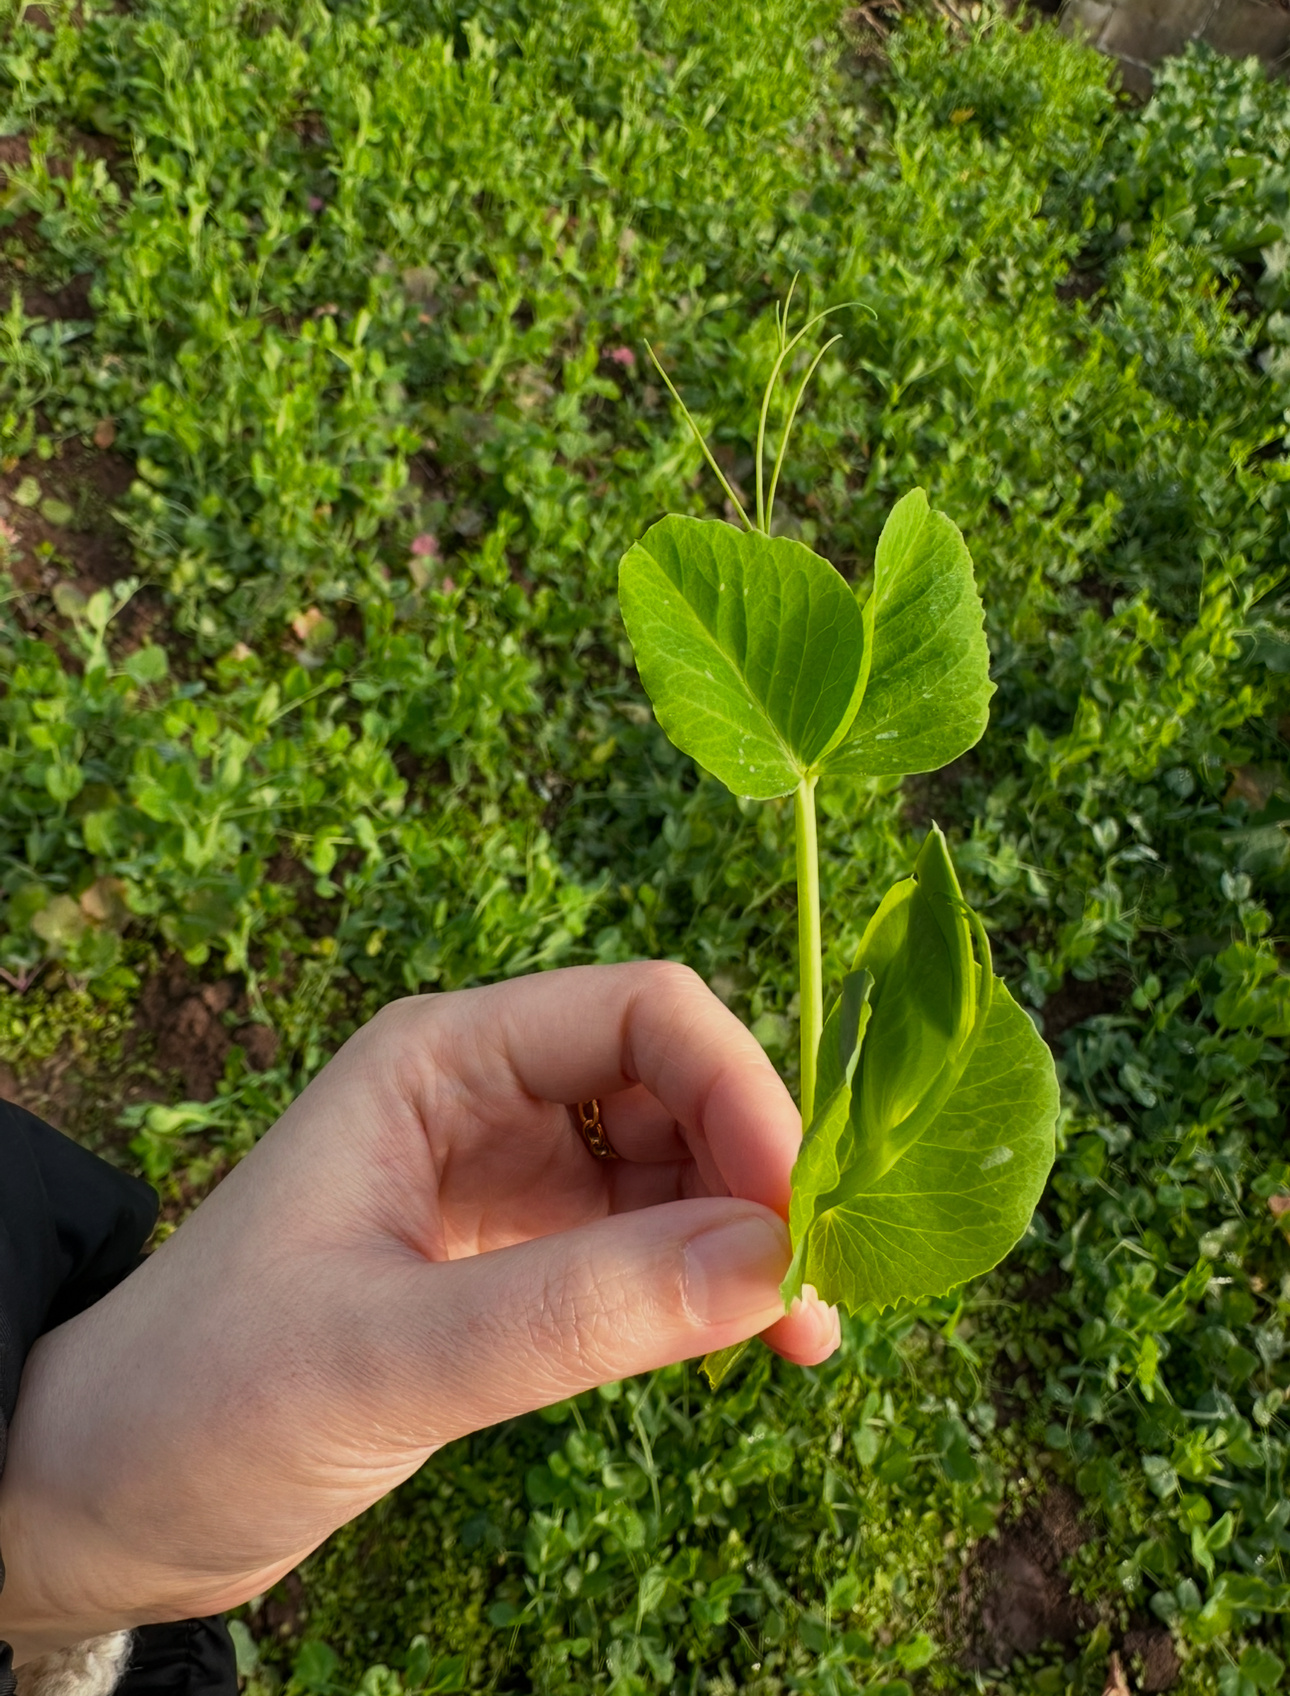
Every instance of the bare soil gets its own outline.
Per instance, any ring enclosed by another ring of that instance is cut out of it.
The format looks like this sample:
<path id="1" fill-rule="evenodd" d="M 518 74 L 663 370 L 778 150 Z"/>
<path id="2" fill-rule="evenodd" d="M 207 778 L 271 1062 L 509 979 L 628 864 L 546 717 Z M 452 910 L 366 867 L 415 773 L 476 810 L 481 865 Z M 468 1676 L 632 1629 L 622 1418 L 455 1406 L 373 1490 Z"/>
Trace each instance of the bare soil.
<path id="1" fill-rule="evenodd" d="M 134 468 L 125 457 L 112 451 L 67 442 L 51 461 L 31 455 L 0 471 L 0 516 L 15 538 L 10 544 L 8 566 L 18 588 L 36 594 L 49 594 L 57 584 L 71 582 L 86 595 L 130 575 L 131 555 L 125 534 L 110 509 L 124 497 L 134 478 Z M 68 524 L 53 524 L 41 513 L 41 502 L 58 499 L 72 509 L 73 517 Z M 40 487 L 42 501 L 32 506 L 20 505 L 14 497 L 26 479 L 33 478 Z"/>
<path id="2" fill-rule="evenodd" d="M 1047 998 L 1042 1009 L 1043 1033 L 1050 1046 L 1069 1030 L 1095 1016 L 1120 1011 L 1132 991 L 1132 983 L 1127 976 L 1118 974 L 1105 978 L 1082 980 L 1067 976 L 1059 989 Z"/>
<path id="3" fill-rule="evenodd" d="M 170 1103 L 180 1099 L 207 1101 L 214 1097 L 232 1044 L 241 1045 L 251 1070 L 264 1071 L 277 1061 L 279 1034 L 264 1024 L 251 1022 L 244 988 L 231 977 L 205 982 L 195 978 L 179 956 L 164 958 L 144 987 L 131 1024 L 109 1031 L 68 1038 L 46 1059 L 17 1069 L 0 1057 L 0 1098 L 26 1108 L 92 1150 L 121 1163 L 130 1163 L 127 1145 L 131 1133 L 118 1127 L 122 1108 L 142 1102 Z"/>
<path id="4" fill-rule="evenodd" d="M 129 490 L 135 474 L 131 460 L 112 449 L 116 431 L 112 419 L 102 419 L 96 428 L 93 443 L 67 441 L 48 462 L 33 454 L 0 469 L 0 559 L 19 593 L 13 605 L 17 618 L 30 633 L 55 639 L 67 665 L 75 667 L 78 658 L 61 637 L 68 623 L 56 610 L 52 595 L 60 585 L 70 586 L 85 597 L 137 573 L 127 533 L 113 511 Z M 111 642 L 113 654 L 120 657 L 151 641 L 167 647 L 173 672 L 185 670 L 161 589 L 145 583 L 113 620 Z M 34 506 L 20 505 L 14 495 L 29 476 L 39 484 L 42 499 Z M 50 499 L 63 503 L 73 513 L 70 522 L 53 524 L 40 508 Z"/>
<path id="5" fill-rule="evenodd" d="M 0 1099 L 22 1107 L 93 1151 L 119 1163 L 129 1160 L 124 1148 L 128 1136 L 117 1129 L 115 1122 L 122 1108 L 138 1101 L 163 1101 L 166 1092 L 146 1077 L 123 1075 L 121 1066 L 80 1051 L 66 1043 L 52 1057 L 31 1067 L 24 1067 L 21 1078 L 5 1061 L 0 1061 Z"/>
<path id="6" fill-rule="evenodd" d="M 1169 1691 L 1179 1679 L 1181 1663 L 1168 1630 L 1159 1625 L 1139 1624 L 1125 1632 L 1122 1651 L 1133 1685 L 1144 1694 Z"/>
<path id="7" fill-rule="evenodd" d="M 1056 1484 L 1015 1523 L 979 1544 L 961 1575 L 957 1592 L 944 1610 L 943 1631 L 960 1664 L 968 1671 L 1006 1670 L 1017 1657 L 1034 1653 L 1046 1644 L 1070 1644 L 1097 1619 L 1089 1604 L 1072 1594 L 1063 1563 L 1095 1534 L 1081 1515 L 1081 1502 L 1072 1490 Z"/>
<path id="8" fill-rule="evenodd" d="M 944 825 L 958 819 L 962 809 L 961 789 L 964 782 L 975 774 L 976 767 L 972 754 L 968 752 L 937 772 L 913 775 L 902 782 L 902 820 L 910 829 L 926 829 L 933 823 Z"/>
<path id="9" fill-rule="evenodd" d="M 133 561 L 127 535 L 112 511 L 126 495 L 136 475 L 132 460 L 114 450 L 116 421 L 104 416 L 83 441 L 60 441 L 50 461 L 31 454 L 17 461 L 0 461 L 0 560 L 21 593 L 14 610 L 30 631 L 57 624 L 47 599 L 59 584 L 70 584 L 86 596 L 132 574 Z M 96 316 L 91 298 L 94 275 L 86 272 L 61 281 L 51 276 L 34 217 L 21 213 L 8 229 L 0 264 L 0 307 L 17 288 L 27 316 L 48 321 L 89 323 Z M 147 640 L 164 622 L 164 604 L 158 591 L 145 587 L 114 625 L 114 644 L 126 652 Z M 78 132 L 66 138 L 66 157 L 49 158 L 49 169 L 55 177 L 70 175 L 72 154 L 117 166 L 122 149 L 111 138 Z M 31 154 L 26 136 L 0 137 L 0 184 L 16 169 L 29 166 Z M 33 505 L 21 504 L 13 497 L 28 478 L 38 483 L 41 498 Z M 51 500 L 71 509 L 70 521 L 54 524 L 46 514 Z M 29 20 L 40 15 L 40 8 L 28 7 Z"/>
<path id="10" fill-rule="evenodd" d="M 173 954 L 164 959 L 141 993 L 137 1013 L 137 1029 L 150 1039 L 157 1066 L 180 1076 L 187 1100 L 206 1101 L 214 1097 L 232 1043 L 241 1044 L 251 1070 L 265 1070 L 275 1062 L 279 1044 L 278 1035 L 266 1025 L 249 1022 L 245 994 L 236 979 L 225 978 L 206 983 L 194 978 L 181 957 Z"/>
<path id="11" fill-rule="evenodd" d="M 1018 1659 L 1050 1646 L 1070 1646 L 1099 1621 L 1091 1604 L 1073 1594 L 1065 1567 L 1071 1556 L 1096 1537 L 1095 1528 L 1083 1517 L 1082 1504 L 1074 1489 L 1055 1483 L 1018 1521 L 977 1545 L 961 1574 L 957 1590 L 942 1610 L 941 1631 L 963 1669 L 975 1673 L 1004 1672 Z M 1141 1618 L 1126 1631 L 1111 1657 L 1107 1689 L 1156 1694 L 1173 1688 L 1182 1667 L 1168 1630 Z"/>

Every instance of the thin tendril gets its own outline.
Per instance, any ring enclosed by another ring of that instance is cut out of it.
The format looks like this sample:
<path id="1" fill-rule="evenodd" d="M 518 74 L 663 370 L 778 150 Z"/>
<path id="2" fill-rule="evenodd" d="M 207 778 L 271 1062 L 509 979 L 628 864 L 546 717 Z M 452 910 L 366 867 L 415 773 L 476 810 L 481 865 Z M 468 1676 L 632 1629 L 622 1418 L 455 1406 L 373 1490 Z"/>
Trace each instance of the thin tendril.
<path id="1" fill-rule="evenodd" d="M 707 444 L 671 380 L 648 341 L 645 345 L 655 366 L 689 426 L 707 461 L 749 531 L 757 529 L 749 518 L 743 506 L 715 460 Z"/>
<path id="2" fill-rule="evenodd" d="M 768 534 L 769 526 L 764 503 L 764 442 L 770 402 L 787 350 L 786 338 L 792 299 L 800 273 L 795 273 L 782 306 L 776 303 L 775 318 L 779 350 L 762 397 L 755 454 L 756 508 L 758 529 Z"/>
<path id="3" fill-rule="evenodd" d="M 784 341 L 787 331 L 787 299 L 786 308 L 781 322 L 777 309 L 777 323 L 780 330 L 781 348 L 773 368 L 763 397 L 756 450 L 758 528 L 769 536 L 775 484 L 772 480 L 770 503 L 762 503 L 763 476 L 764 438 L 771 395 L 785 362 L 808 332 L 829 316 L 859 302 L 844 302 L 825 309 L 809 318 L 790 340 Z M 800 387 L 789 418 L 789 428 L 802 394 Z M 776 481 L 783 451 L 781 443 L 780 456 L 776 463 Z"/>
<path id="4" fill-rule="evenodd" d="M 841 337 L 840 333 L 835 335 L 821 347 L 802 379 L 792 403 L 784 428 L 773 472 L 765 514 L 765 533 L 770 534 L 775 496 L 790 434 L 806 387 L 824 355 Z"/>
<path id="5" fill-rule="evenodd" d="M 829 316 L 848 307 L 862 305 L 857 301 L 848 301 L 826 308 L 807 319 L 795 335 L 788 337 L 788 324 L 792 299 L 800 273 L 795 273 L 782 307 L 776 305 L 776 322 L 779 350 L 762 398 L 755 454 L 756 503 L 756 524 L 752 521 L 717 462 L 689 411 L 650 343 L 645 344 L 654 365 L 690 428 L 707 462 L 747 529 L 769 535 L 775 497 L 789 437 L 806 387 L 826 352 L 841 336 L 836 334 L 819 350 L 799 385 L 788 414 L 772 474 L 768 498 L 764 498 L 765 437 L 771 398 L 786 361 L 809 331 Z"/>

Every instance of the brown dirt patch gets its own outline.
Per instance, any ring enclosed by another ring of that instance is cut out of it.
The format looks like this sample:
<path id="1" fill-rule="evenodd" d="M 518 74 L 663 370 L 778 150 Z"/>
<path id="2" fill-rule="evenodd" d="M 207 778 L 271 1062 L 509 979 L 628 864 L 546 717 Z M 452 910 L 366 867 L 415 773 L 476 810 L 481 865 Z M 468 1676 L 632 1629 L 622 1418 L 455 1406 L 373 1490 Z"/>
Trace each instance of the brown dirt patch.
<path id="1" fill-rule="evenodd" d="M 126 154 L 121 142 L 111 137 L 86 131 L 73 130 L 64 134 L 60 144 L 60 152 L 46 155 L 49 174 L 54 178 L 67 179 L 71 177 L 73 160 L 79 156 L 92 162 L 102 160 L 110 167 L 118 165 Z M 29 168 L 32 158 L 29 140 L 24 134 L 0 136 L 0 168 L 9 171 Z M 38 9 L 29 7 L 26 15 L 30 16 Z"/>
<path id="2" fill-rule="evenodd" d="M 231 1046 L 239 1043 L 252 1070 L 265 1071 L 276 1062 L 280 1045 L 278 1034 L 267 1025 L 249 1022 L 246 996 L 240 984 L 230 977 L 206 983 L 194 978 L 180 955 L 169 955 L 145 985 L 138 1004 L 136 1027 L 150 1039 L 155 1064 L 181 1078 L 188 1100 L 206 1101 L 214 1098 Z"/>
<path id="3" fill-rule="evenodd" d="M 1131 1627 L 1124 1636 L 1122 1654 L 1137 1690 L 1144 1693 L 1165 1692 L 1173 1687 L 1181 1674 L 1181 1663 L 1169 1631 L 1153 1624 Z"/>
<path id="4" fill-rule="evenodd" d="M 237 1027 L 233 1033 L 233 1040 L 242 1047 L 249 1069 L 259 1072 L 266 1071 L 276 1063 L 280 1049 L 280 1038 L 278 1033 L 267 1025 L 256 1023 Z"/>
<path id="5" fill-rule="evenodd" d="M 995 1411 L 997 1428 L 1003 1430 L 1020 1423 L 1024 1419 L 1026 1411 L 1026 1401 L 1023 1396 L 1009 1389 L 997 1388 L 991 1393 L 991 1401 Z M 1025 1384 L 1027 1380 L 1017 1379 L 1017 1386 Z"/>
<path id="6" fill-rule="evenodd" d="M 1082 980 L 1067 976 L 1059 989 L 1047 998 L 1041 1011 L 1045 1039 L 1051 1044 L 1070 1029 L 1095 1016 L 1121 1011 L 1132 990 L 1131 980 L 1125 974 L 1118 973 L 1106 978 Z"/>
<path id="7" fill-rule="evenodd" d="M 126 158 L 127 151 L 120 141 L 110 136 L 77 130 L 73 130 L 65 136 L 60 144 L 62 151 L 56 156 L 50 155 L 48 163 L 51 176 L 66 178 L 72 175 L 71 160 L 79 156 L 91 161 L 102 161 L 112 170 Z"/>
<path id="8" fill-rule="evenodd" d="M 1096 296 L 1104 284 L 1104 278 L 1098 270 L 1081 270 L 1071 267 L 1066 277 L 1055 286 L 1058 299 L 1065 301 L 1077 300 L 1088 301 Z"/>
<path id="9" fill-rule="evenodd" d="M 238 986 L 229 979 L 204 984 L 193 981 L 183 960 L 171 955 L 145 986 L 138 1005 L 138 1025 L 152 1037 L 157 1065 L 182 1077 L 187 1097 L 201 1102 L 212 1099 L 222 1075 L 232 1038 L 221 1016 L 235 1004 Z"/>
<path id="10" fill-rule="evenodd" d="M 1069 1286 L 1069 1276 L 1058 1267 L 1053 1267 L 1028 1279 L 1022 1287 L 1020 1299 L 1024 1307 L 1031 1311 L 1037 1311 L 1046 1306 L 1056 1294 Z"/>
<path id="11" fill-rule="evenodd" d="M 19 290 L 27 317 L 61 321 L 90 321 L 95 315 L 89 296 L 95 278 L 92 273 L 81 274 L 59 283 L 42 274 L 48 266 L 56 275 L 62 265 L 48 249 L 39 232 L 39 219 L 28 211 L 15 217 L 4 232 L 5 259 L 0 262 L 0 305 L 7 308 L 14 288 Z M 124 175 L 124 154 L 120 142 L 106 136 L 74 131 L 63 138 L 59 152 L 45 156 L 50 177 L 69 180 L 78 157 L 92 162 L 102 161 L 120 187 L 129 188 Z M 0 181 L 30 166 L 32 159 L 28 137 L 22 135 L 0 136 Z"/>
<path id="12" fill-rule="evenodd" d="M 283 852 L 274 855 L 265 868 L 264 880 L 290 892 L 294 916 L 307 936 L 313 938 L 331 934 L 335 927 L 337 911 L 336 902 L 318 894 L 316 888 L 316 874 L 290 855 Z M 362 852 L 351 847 L 340 854 L 330 876 L 339 885 L 347 873 L 358 870 L 362 862 Z M 400 775 L 408 781 L 406 773 L 400 770 Z"/>
<path id="13" fill-rule="evenodd" d="M 81 273 L 60 284 L 48 278 L 34 278 L 29 275 L 33 259 L 40 246 L 34 216 L 24 215 L 15 220 L 7 234 L 26 251 L 0 260 L 0 308 L 8 312 L 15 289 L 19 295 L 25 315 L 32 320 L 89 323 L 96 316 L 89 297 L 95 278 L 93 273 Z"/>
<path id="14" fill-rule="evenodd" d="M 47 462 L 32 454 L 0 470 L 0 514 L 9 532 L 7 565 L 18 587 L 36 593 L 49 593 L 57 583 L 72 581 L 85 594 L 130 575 L 131 555 L 124 531 L 111 514 L 111 508 L 125 496 L 135 477 L 130 461 L 116 452 L 68 442 Z M 56 509 L 52 520 L 47 512 L 51 501 L 71 509 L 71 518 L 65 521 Z M 30 494 L 33 479 L 40 492 L 32 505 L 15 497 Z"/>
<path id="15" fill-rule="evenodd" d="M 905 779 L 902 785 L 902 821 L 911 829 L 926 830 L 933 822 L 943 824 L 956 818 L 961 810 L 961 790 L 965 781 L 975 773 L 976 767 L 971 755 L 964 755 L 937 772 L 917 775 Z"/>
<path id="16" fill-rule="evenodd" d="M 61 287 L 51 291 L 36 284 L 21 284 L 24 310 L 28 317 L 46 320 L 88 322 L 95 316 L 89 298 L 94 279 L 93 273 L 83 273 L 74 277 Z"/>
<path id="17" fill-rule="evenodd" d="M 273 1028 L 248 1021 L 246 996 L 238 980 L 225 978 L 208 984 L 194 978 L 180 957 L 169 956 L 145 985 L 132 1021 L 127 1014 L 67 1036 L 53 1053 L 37 1061 L 0 1059 L 0 1098 L 21 1106 L 96 1153 L 125 1168 L 136 1165 L 128 1146 L 134 1132 L 119 1123 L 123 1109 L 143 1103 L 172 1103 L 180 1099 L 209 1100 L 215 1095 L 231 1045 L 240 1044 L 250 1070 L 265 1071 L 277 1061 L 281 1039 Z M 204 1145 L 195 1176 L 180 1168 L 162 1186 L 161 1226 L 176 1225 L 222 1176 L 226 1163 Z"/>
<path id="18" fill-rule="evenodd" d="M 64 624 L 50 603 L 56 588 L 69 585 L 86 597 L 133 574 L 134 563 L 128 537 L 113 512 L 134 481 L 134 466 L 125 456 L 111 450 L 116 431 L 112 419 L 103 419 L 96 430 L 94 447 L 81 442 L 65 442 L 49 462 L 32 455 L 0 469 L 0 560 L 20 592 L 14 608 L 19 619 L 33 634 Z M 161 590 L 145 584 L 112 623 L 112 649 L 124 654 L 151 640 L 168 647 L 175 666 L 174 640 Z M 30 478 L 39 486 L 39 500 L 26 505 L 15 496 L 31 492 Z"/>
<path id="19" fill-rule="evenodd" d="M 91 1150 L 121 1164 L 129 1164 L 128 1135 L 115 1123 L 125 1105 L 165 1100 L 165 1093 L 147 1073 L 123 1059 L 121 1042 L 108 1036 L 63 1043 L 55 1053 L 44 1060 L 23 1067 L 20 1077 L 10 1065 L 0 1060 L 0 1097 L 29 1111 Z"/>
<path id="20" fill-rule="evenodd" d="M 1077 591 L 1096 606 L 1101 617 L 1108 621 L 1114 616 L 1116 599 L 1123 594 L 1123 590 L 1105 580 L 1095 573 L 1091 572 L 1081 577 L 1075 585 Z"/>
<path id="21" fill-rule="evenodd" d="M 1073 1595 L 1062 1564 L 1094 1535 L 1082 1515 L 1080 1499 L 1067 1487 L 1055 1484 L 1019 1521 L 979 1544 L 961 1575 L 958 1591 L 944 1610 L 943 1630 L 961 1665 L 968 1671 L 1006 1670 L 1017 1657 L 1034 1653 L 1047 1643 L 1067 1644 L 1096 1622 L 1090 1605 Z"/>

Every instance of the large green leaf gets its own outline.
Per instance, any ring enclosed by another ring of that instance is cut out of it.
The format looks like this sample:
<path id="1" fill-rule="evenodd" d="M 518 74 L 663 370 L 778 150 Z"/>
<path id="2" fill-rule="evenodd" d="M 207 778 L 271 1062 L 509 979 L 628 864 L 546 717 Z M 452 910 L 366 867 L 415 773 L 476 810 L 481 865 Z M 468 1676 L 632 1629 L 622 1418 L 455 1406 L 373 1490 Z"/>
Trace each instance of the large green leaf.
<path id="1" fill-rule="evenodd" d="M 970 554 L 957 527 L 942 513 L 929 509 L 926 493 L 916 488 L 896 503 L 884 527 L 875 558 L 873 590 L 863 609 L 868 646 L 868 684 L 848 736 L 830 753 L 825 769 L 857 776 L 904 775 L 939 769 L 976 743 L 985 730 L 993 687 L 988 674 L 989 658 Z"/>
<path id="2" fill-rule="evenodd" d="M 671 516 L 654 525 L 624 556 L 620 568 L 620 604 L 641 677 L 662 727 L 674 743 L 741 796 L 766 799 L 790 793 L 846 733 L 863 687 L 864 620 L 851 591 L 834 567 L 797 541 L 738 530 L 720 521 Z"/>
<path id="3" fill-rule="evenodd" d="M 997 1264 L 1026 1228 L 1053 1162 L 1058 1093 L 1053 1061 L 1036 1028 L 997 979 L 981 1034 L 949 1100 L 883 1170 L 865 1158 L 862 1129 L 836 1097 L 825 1103 L 802 1147 L 794 1172 L 790 1220 L 796 1251 L 785 1289 L 786 1298 L 799 1292 L 803 1281 L 813 1284 L 823 1298 L 852 1309 L 939 1294 Z M 864 1039 L 861 1068 L 877 1037 L 877 1012 Z"/>

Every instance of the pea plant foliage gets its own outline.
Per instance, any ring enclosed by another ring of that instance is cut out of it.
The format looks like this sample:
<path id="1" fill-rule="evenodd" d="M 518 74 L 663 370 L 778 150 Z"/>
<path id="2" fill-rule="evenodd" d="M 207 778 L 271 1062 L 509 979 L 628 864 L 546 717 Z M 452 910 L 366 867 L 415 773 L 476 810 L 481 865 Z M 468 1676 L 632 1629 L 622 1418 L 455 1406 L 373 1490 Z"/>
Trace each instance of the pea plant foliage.
<path id="1" fill-rule="evenodd" d="M 793 1173 L 790 1221 L 794 1255 L 781 1290 L 787 1306 L 809 1282 L 824 1299 L 854 1310 L 940 1294 L 997 1264 L 1026 1228 L 1052 1164 L 1059 1091 L 1049 1050 L 993 969 L 987 933 L 962 894 L 945 838 L 933 824 L 910 874 L 888 890 L 865 930 L 852 968 L 825 1013 L 816 799 L 821 780 L 909 775 L 937 770 L 975 744 L 985 730 L 991 693 L 983 614 L 969 552 L 956 525 L 914 488 L 894 505 L 878 542 L 868 593 L 858 594 L 830 562 L 798 541 L 770 533 L 774 499 L 793 419 L 823 346 L 792 395 L 769 480 L 765 476 L 767 426 L 777 386 L 818 315 L 789 337 L 787 304 L 777 319 L 778 352 L 762 401 L 756 453 L 756 511 L 747 515 L 660 364 L 661 371 L 743 524 L 670 515 L 648 529 L 620 561 L 620 605 L 642 681 L 669 739 L 741 798 L 795 797 L 803 1140 Z M 705 1361 L 714 1388 L 741 1349 Z"/>

